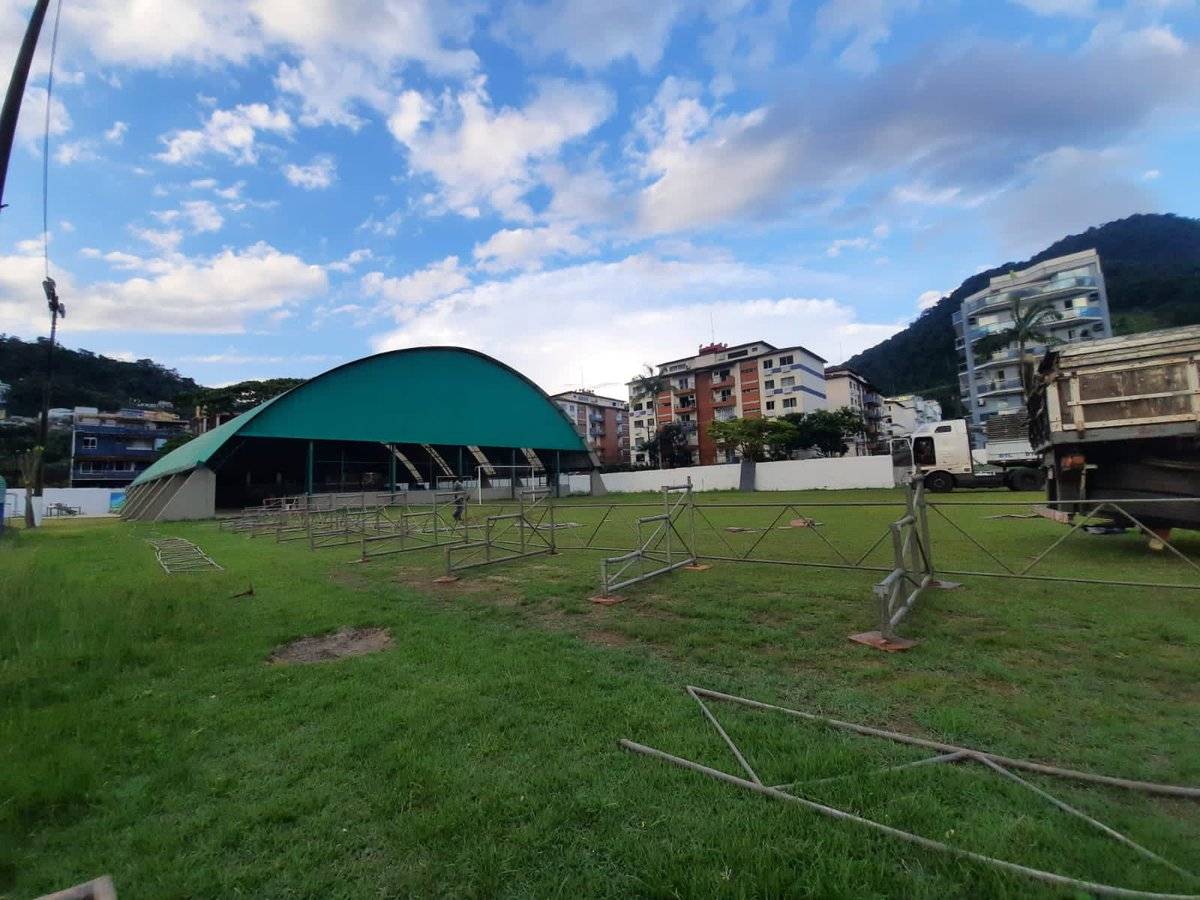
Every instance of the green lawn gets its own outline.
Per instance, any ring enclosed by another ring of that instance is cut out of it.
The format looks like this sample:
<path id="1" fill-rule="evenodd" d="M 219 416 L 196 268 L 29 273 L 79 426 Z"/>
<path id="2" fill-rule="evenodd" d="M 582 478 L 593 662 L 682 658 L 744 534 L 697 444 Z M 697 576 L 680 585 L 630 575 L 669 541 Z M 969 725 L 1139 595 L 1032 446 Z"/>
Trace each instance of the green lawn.
<path id="1" fill-rule="evenodd" d="M 58 521 L 35 533 L 9 531 L 0 546 L 0 896 L 27 897 L 111 872 L 121 897 L 247 896 L 842 896 L 846 897 L 1057 896 L 1036 884 L 900 843 L 619 750 L 617 740 L 628 738 L 735 773 L 738 766 L 682 688 L 689 683 L 848 719 L 1082 769 L 1157 781 L 1200 784 L 1200 592 L 964 578 L 963 589 L 928 593 L 901 630 L 921 643 L 906 654 L 884 654 L 847 641 L 848 634 L 875 626 L 872 573 L 718 562 L 707 572 L 677 572 L 625 591 L 626 603 L 593 605 L 600 553 L 577 550 L 471 571 L 456 585 L 434 585 L 442 554 L 430 550 L 356 563 L 357 545 L 320 550 L 219 530 L 213 523 L 142 525 Z M 968 849 L 1092 880 L 1177 893 L 1200 889 L 976 767 L 940 766 L 816 785 L 806 796 Z M 759 540 L 756 557 L 831 562 L 866 551 L 898 513 L 899 491 L 787 494 L 820 528 L 767 528 L 780 510 L 708 508 L 698 519 L 696 541 L 707 554 L 734 555 Z M 715 709 L 766 781 L 868 772 L 926 754 L 762 713 L 719 706 Z M 1200 804 L 1035 778 L 1037 783 L 1193 872 L 1200 869 Z M 1196 575 L 1134 536 L 1078 535 L 1034 571 L 1126 580 L 1187 581 Z M 1023 564 L 1065 529 L 1042 519 L 987 518 L 1021 508 L 947 505 L 946 515 L 1010 562 Z M 309 666 L 271 666 L 264 659 L 282 641 L 348 626 L 386 626 L 396 642 L 383 653 Z M 559 544 L 630 547 L 639 496 L 559 510 Z M 204 575 L 164 575 L 144 539 L 177 535 L 197 542 L 226 570 Z M 944 568 L 996 570 L 988 556 L 934 514 L 935 557 Z M 704 494 L 702 505 L 781 501 L 786 495 Z M 947 504 L 1015 499 L 1019 494 L 950 494 Z M 803 505 L 834 500 L 888 501 L 888 506 L 840 508 Z M 1200 558 L 1200 534 L 1178 533 L 1179 546 Z M 866 564 L 891 566 L 886 542 Z"/>

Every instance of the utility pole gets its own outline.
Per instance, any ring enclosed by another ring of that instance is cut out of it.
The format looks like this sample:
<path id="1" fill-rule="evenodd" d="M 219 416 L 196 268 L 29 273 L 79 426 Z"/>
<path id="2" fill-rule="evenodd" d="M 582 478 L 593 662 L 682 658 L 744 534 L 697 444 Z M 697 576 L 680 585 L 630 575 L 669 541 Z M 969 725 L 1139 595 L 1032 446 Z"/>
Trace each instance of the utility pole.
<path id="1" fill-rule="evenodd" d="M 30 67 L 50 0 L 36 0 L 16 61 L 0 115 L 0 209 L 4 207 L 3 199 L 4 187 L 18 118 Z"/>
<path id="2" fill-rule="evenodd" d="M 39 427 L 38 446 L 43 447 L 42 458 L 44 459 L 48 436 L 48 417 L 51 394 L 51 388 L 53 369 L 53 359 L 57 322 L 60 316 L 65 317 L 66 311 L 64 306 L 57 297 L 55 280 L 49 276 L 42 282 L 51 316 L 50 340 L 47 346 L 46 371 L 43 386 L 43 394 Z M 39 461 L 35 477 L 34 496 L 43 497 L 44 477 L 44 462 Z"/>

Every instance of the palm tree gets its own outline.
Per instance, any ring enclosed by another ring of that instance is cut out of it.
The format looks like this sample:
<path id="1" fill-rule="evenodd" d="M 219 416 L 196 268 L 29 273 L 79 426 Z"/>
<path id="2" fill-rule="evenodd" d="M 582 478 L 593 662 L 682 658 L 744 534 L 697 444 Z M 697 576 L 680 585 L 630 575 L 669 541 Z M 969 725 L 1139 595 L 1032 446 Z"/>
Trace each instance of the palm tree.
<path id="1" fill-rule="evenodd" d="M 1023 397 L 1027 403 L 1032 392 L 1032 370 L 1036 360 L 1031 358 L 1027 359 L 1026 348 L 1030 345 L 1042 344 L 1048 346 L 1058 341 L 1050 332 L 1050 323 L 1061 320 L 1063 315 L 1054 308 L 1052 299 L 1043 298 L 1019 298 L 1014 301 L 1012 309 L 1012 323 L 1002 331 L 987 335 L 974 344 L 973 351 L 976 357 L 986 357 L 1016 342 L 1018 351 L 1017 357 Z"/>
<path id="2" fill-rule="evenodd" d="M 644 372 L 634 377 L 633 386 L 636 396 L 647 395 L 650 400 L 650 413 L 653 417 L 657 439 L 657 412 L 658 394 L 667 388 L 669 380 L 665 375 L 658 373 L 650 364 L 643 364 Z M 663 449 L 660 441 L 657 449 L 660 470 L 664 468 Z"/>

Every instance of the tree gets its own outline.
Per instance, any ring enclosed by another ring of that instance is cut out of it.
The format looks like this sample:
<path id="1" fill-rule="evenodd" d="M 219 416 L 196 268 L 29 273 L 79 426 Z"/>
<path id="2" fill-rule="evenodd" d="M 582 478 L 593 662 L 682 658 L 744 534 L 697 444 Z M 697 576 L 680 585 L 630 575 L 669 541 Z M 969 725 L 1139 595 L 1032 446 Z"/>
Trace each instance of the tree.
<path id="1" fill-rule="evenodd" d="M 758 461 L 765 459 L 769 449 L 782 450 L 796 439 L 795 428 L 791 423 L 779 419 L 759 418 L 736 418 L 723 421 L 714 421 L 709 424 L 708 433 L 719 448 L 736 451 L 742 459 Z"/>
<path id="2" fill-rule="evenodd" d="M 173 435 L 165 441 L 160 450 L 160 456 L 164 455 L 193 440 L 197 436 L 187 432 L 180 432 Z"/>
<path id="3" fill-rule="evenodd" d="M 1053 308 L 1053 299 L 1042 298 L 1019 298 L 1014 301 L 1012 309 L 1012 324 L 1002 331 L 987 335 L 973 345 L 973 352 L 979 357 L 985 358 L 998 351 L 1016 343 L 1018 365 L 1023 396 L 1027 402 L 1032 391 L 1032 373 L 1037 360 L 1031 356 L 1027 359 L 1026 348 L 1033 343 L 1048 346 L 1056 341 L 1049 331 L 1049 323 L 1062 319 L 1062 314 Z"/>
<path id="4" fill-rule="evenodd" d="M 644 448 L 652 461 L 658 464 L 660 468 L 672 468 L 690 465 L 692 460 L 686 433 L 680 423 L 672 421 L 663 424 L 652 438 L 645 443 Z"/>
<path id="5" fill-rule="evenodd" d="M 249 380 L 218 388 L 202 388 L 178 394 L 174 400 L 176 405 L 188 411 L 200 406 L 205 415 L 226 414 L 240 414 L 303 383 L 305 379 L 284 377 L 262 380 Z"/>
<path id="6" fill-rule="evenodd" d="M 787 449 L 815 449 L 824 456 L 839 456 L 848 451 L 848 441 L 865 432 L 865 424 L 860 413 L 848 406 L 835 410 L 817 410 L 807 413 L 791 413 L 782 417 L 794 427 L 795 440 Z"/>
<path id="7" fill-rule="evenodd" d="M 25 492 L 25 524 L 27 528 L 34 528 L 36 523 L 33 509 L 34 491 L 37 473 L 40 465 L 43 447 L 36 446 L 21 454 L 18 460 Z"/>
<path id="8" fill-rule="evenodd" d="M 660 374 L 649 364 L 643 364 L 644 372 L 633 379 L 633 387 L 631 391 L 631 399 L 636 400 L 644 396 L 648 397 L 649 405 L 648 412 L 652 417 L 657 417 L 657 395 L 666 389 L 669 381 L 665 375 Z M 651 461 L 656 463 L 661 468 L 665 468 L 660 450 L 663 444 L 658 433 L 654 437 L 648 440 L 642 449 L 646 451 Z M 683 441 L 686 447 L 686 435 Z"/>

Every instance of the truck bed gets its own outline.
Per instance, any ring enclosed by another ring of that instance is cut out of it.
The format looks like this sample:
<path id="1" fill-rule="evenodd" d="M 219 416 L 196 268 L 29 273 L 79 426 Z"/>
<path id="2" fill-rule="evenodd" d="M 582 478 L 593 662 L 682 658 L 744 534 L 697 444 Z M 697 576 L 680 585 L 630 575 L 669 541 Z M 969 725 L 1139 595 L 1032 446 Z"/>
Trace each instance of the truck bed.
<path id="1" fill-rule="evenodd" d="M 1040 451 L 1059 444 L 1083 444 L 1104 441 L 1175 437 L 1200 434 L 1200 325 L 1075 344 L 1047 354 L 1039 368 L 1042 382 L 1032 402 L 1034 446 Z"/>

